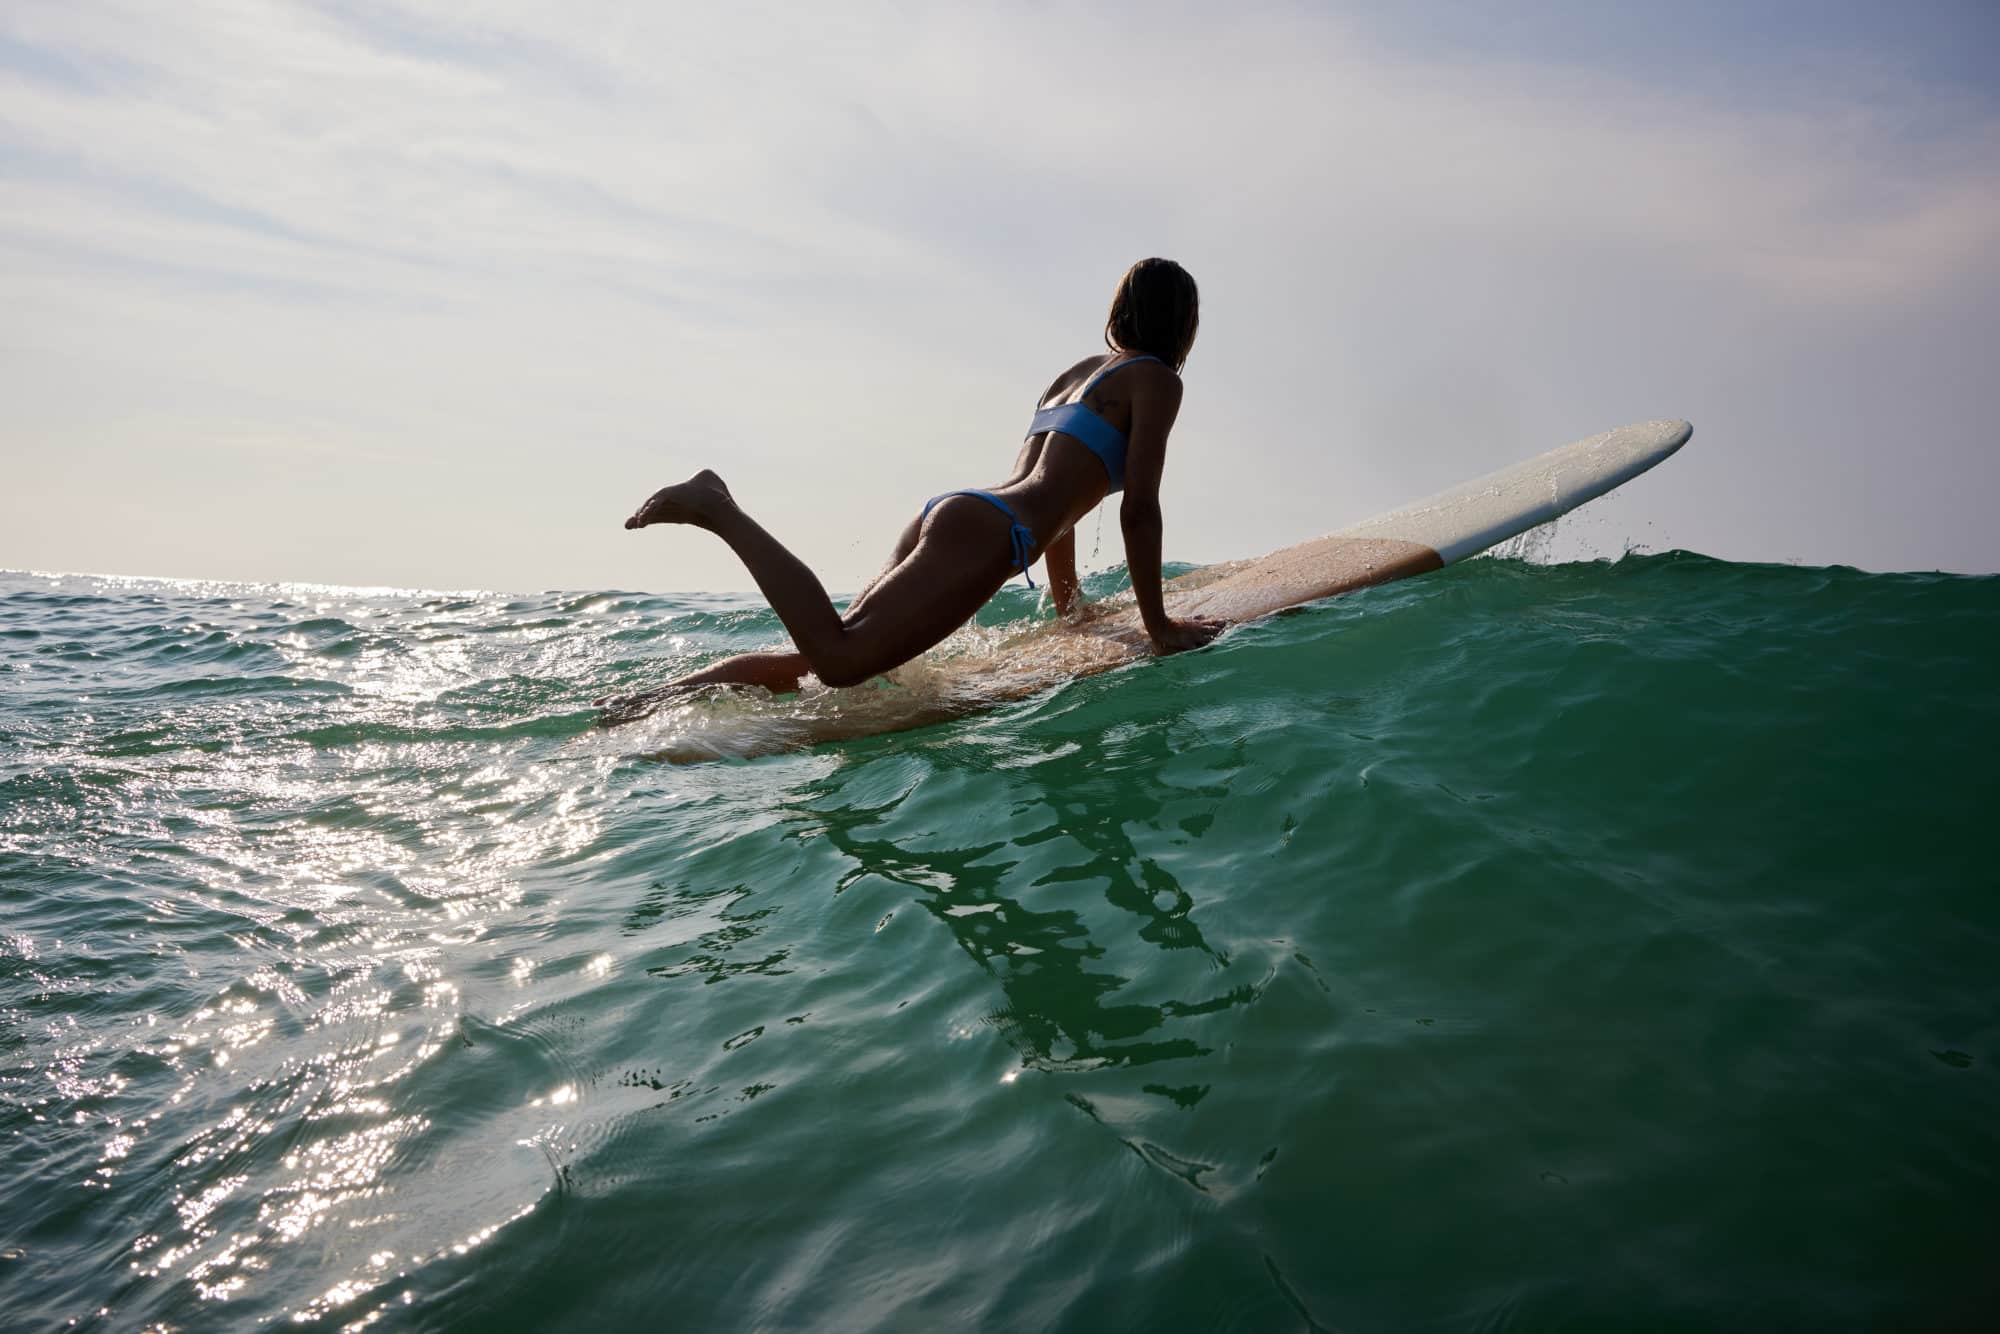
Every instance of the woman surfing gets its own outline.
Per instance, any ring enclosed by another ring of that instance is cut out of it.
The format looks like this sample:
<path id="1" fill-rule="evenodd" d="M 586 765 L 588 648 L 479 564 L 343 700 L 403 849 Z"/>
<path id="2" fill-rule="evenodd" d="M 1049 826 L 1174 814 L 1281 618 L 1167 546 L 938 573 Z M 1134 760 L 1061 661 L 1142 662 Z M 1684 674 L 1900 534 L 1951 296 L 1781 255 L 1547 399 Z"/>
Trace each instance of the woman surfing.
<path id="1" fill-rule="evenodd" d="M 648 705 L 699 684 L 749 684 L 780 693 L 796 691 L 808 672 L 832 688 L 855 685 L 917 657 L 966 623 L 1008 578 L 1042 559 L 1057 616 L 1072 620 L 1082 607 L 1075 561 L 1074 525 L 1109 495 L 1121 491 L 1120 518 L 1133 594 L 1152 648 L 1161 655 L 1202 646 L 1225 628 L 1217 619 L 1167 617 L 1162 601 L 1160 483 L 1168 439 L 1183 396 L 1180 375 L 1198 328 L 1198 292 L 1193 278 L 1174 261 L 1150 257 L 1131 266 L 1116 289 L 1104 331 L 1109 355 L 1089 357 L 1064 371 L 1042 396 L 1008 479 L 990 489 L 953 491 L 934 498 L 907 524 L 882 572 L 840 612 L 809 568 L 741 509 L 718 474 L 707 470 L 652 495 L 624 522 L 627 529 L 678 523 L 706 529 L 724 540 L 742 561 L 794 641 L 797 651 L 741 654 L 657 689 L 606 702 L 614 716 L 631 717 Z"/>

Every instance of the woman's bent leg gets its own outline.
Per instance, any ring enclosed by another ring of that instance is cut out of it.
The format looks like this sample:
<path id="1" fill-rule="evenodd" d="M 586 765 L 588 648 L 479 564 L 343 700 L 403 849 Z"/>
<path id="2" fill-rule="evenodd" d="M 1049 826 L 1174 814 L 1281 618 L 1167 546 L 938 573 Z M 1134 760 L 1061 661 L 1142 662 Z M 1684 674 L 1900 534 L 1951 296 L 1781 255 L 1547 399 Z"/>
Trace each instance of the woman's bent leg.
<path id="1" fill-rule="evenodd" d="M 803 655 L 796 653 L 749 653 L 734 656 L 707 668 L 651 689 L 594 701 L 604 710 L 604 723 L 631 721 L 649 713 L 653 708 L 703 685 L 734 684 L 762 686 L 775 694 L 793 693 L 801 688 L 803 678 L 810 669 Z"/>
<path id="2" fill-rule="evenodd" d="M 662 689 L 673 689 L 710 684 L 738 684 L 760 686 L 776 694 L 793 693 L 801 688 L 802 678 L 811 670 L 804 656 L 798 653 L 760 652 L 736 655 L 695 673 L 675 680 Z"/>
<path id="3" fill-rule="evenodd" d="M 717 474 L 705 470 L 686 482 L 656 493 L 626 522 L 629 529 L 660 522 L 694 524 L 721 536 L 740 558 L 818 678 L 829 686 L 853 686 L 932 647 L 969 618 L 1006 578 L 1004 566 L 996 567 L 991 523 L 947 500 L 920 536 L 912 552 L 868 589 L 865 607 L 845 623 L 811 569 L 740 509 Z"/>

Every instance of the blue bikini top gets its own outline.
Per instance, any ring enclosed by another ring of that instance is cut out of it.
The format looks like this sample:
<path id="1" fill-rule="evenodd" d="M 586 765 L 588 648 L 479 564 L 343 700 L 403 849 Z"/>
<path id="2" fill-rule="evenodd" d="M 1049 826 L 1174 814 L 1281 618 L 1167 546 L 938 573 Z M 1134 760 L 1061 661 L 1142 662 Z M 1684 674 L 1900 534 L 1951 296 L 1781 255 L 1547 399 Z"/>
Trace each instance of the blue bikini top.
<path id="1" fill-rule="evenodd" d="M 1121 491 L 1124 483 L 1127 437 L 1082 402 L 1099 381 L 1118 370 L 1141 361 L 1160 361 L 1156 356 L 1142 355 L 1123 361 L 1115 361 L 1097 372 L 1085 385 L 1076 401 L 1040 408 L 1034 414 L 1027 436 L 1031 437 L 1050 431 L 1060 432 L 1077 440 L 1099 457 L 1109 474 L 1111 492 Z"/>

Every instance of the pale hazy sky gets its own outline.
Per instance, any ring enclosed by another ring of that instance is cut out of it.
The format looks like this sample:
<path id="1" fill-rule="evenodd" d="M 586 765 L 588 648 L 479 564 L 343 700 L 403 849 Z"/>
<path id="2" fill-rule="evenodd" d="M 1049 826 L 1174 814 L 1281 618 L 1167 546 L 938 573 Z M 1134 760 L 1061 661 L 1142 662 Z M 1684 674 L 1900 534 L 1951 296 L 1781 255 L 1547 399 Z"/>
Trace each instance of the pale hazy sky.
<path id="1" fill-rule="evenodd" d="M 620 520 L 652 488 L 710 465 L 838 590 L 859 584 L 929 494 L 1003 478 L 1040 389 L 1096 346 L 1111 285 L 1132 258 L 1175 256 L 1202 282 L 1204 318 L 1164 484 L 1167 555 L 1196 562 L 1255 553 L 1336 527 L 1611 425 L 1669 415 L 1696 423 L 1690 448 L 1565 530 L 1579 551 L 1682 546 L 1730 558 L 2000 571 L 2000 388 L 2000 10 L 1991 4 L 1804 3 L 921 6 L 242 0 L 6 0 L 0 22 L 0 567 L 434 587 L 744 589 L 750 582 L 719 541 L 687 530 L 622 531 Z M 1092 564 L 1122 559 L 1114 512 Z"/>

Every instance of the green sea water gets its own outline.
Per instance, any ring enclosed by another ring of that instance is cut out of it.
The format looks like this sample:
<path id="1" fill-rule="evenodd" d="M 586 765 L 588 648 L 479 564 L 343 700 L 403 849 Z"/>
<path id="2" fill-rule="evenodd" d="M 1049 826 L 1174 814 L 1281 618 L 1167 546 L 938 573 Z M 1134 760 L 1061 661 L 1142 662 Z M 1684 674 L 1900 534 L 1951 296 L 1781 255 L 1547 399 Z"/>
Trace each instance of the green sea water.
<path id="1" fill-rule="evenodd" d="M 591 700 L 780 636 L 757 602 L 724 596 L 449 594 L 0 574 L 0 1327 L 196 1330 L 288 1322 L 401 1329 L 1860 1330 L 1989 1329 L 2000 1295 L 2000 885 L 1993 852 L 2000 579 L 1748 565 L 1677 553 L 1558 566 L 1486 559 L 1240 628 L 1210 649 L 1112 672 L 936 727 L 747 761 L 663 763 L 663 720 L 601 730 Z M 1024 590 L 1006 591 L 988 623 L 1045 615 Z"/>

